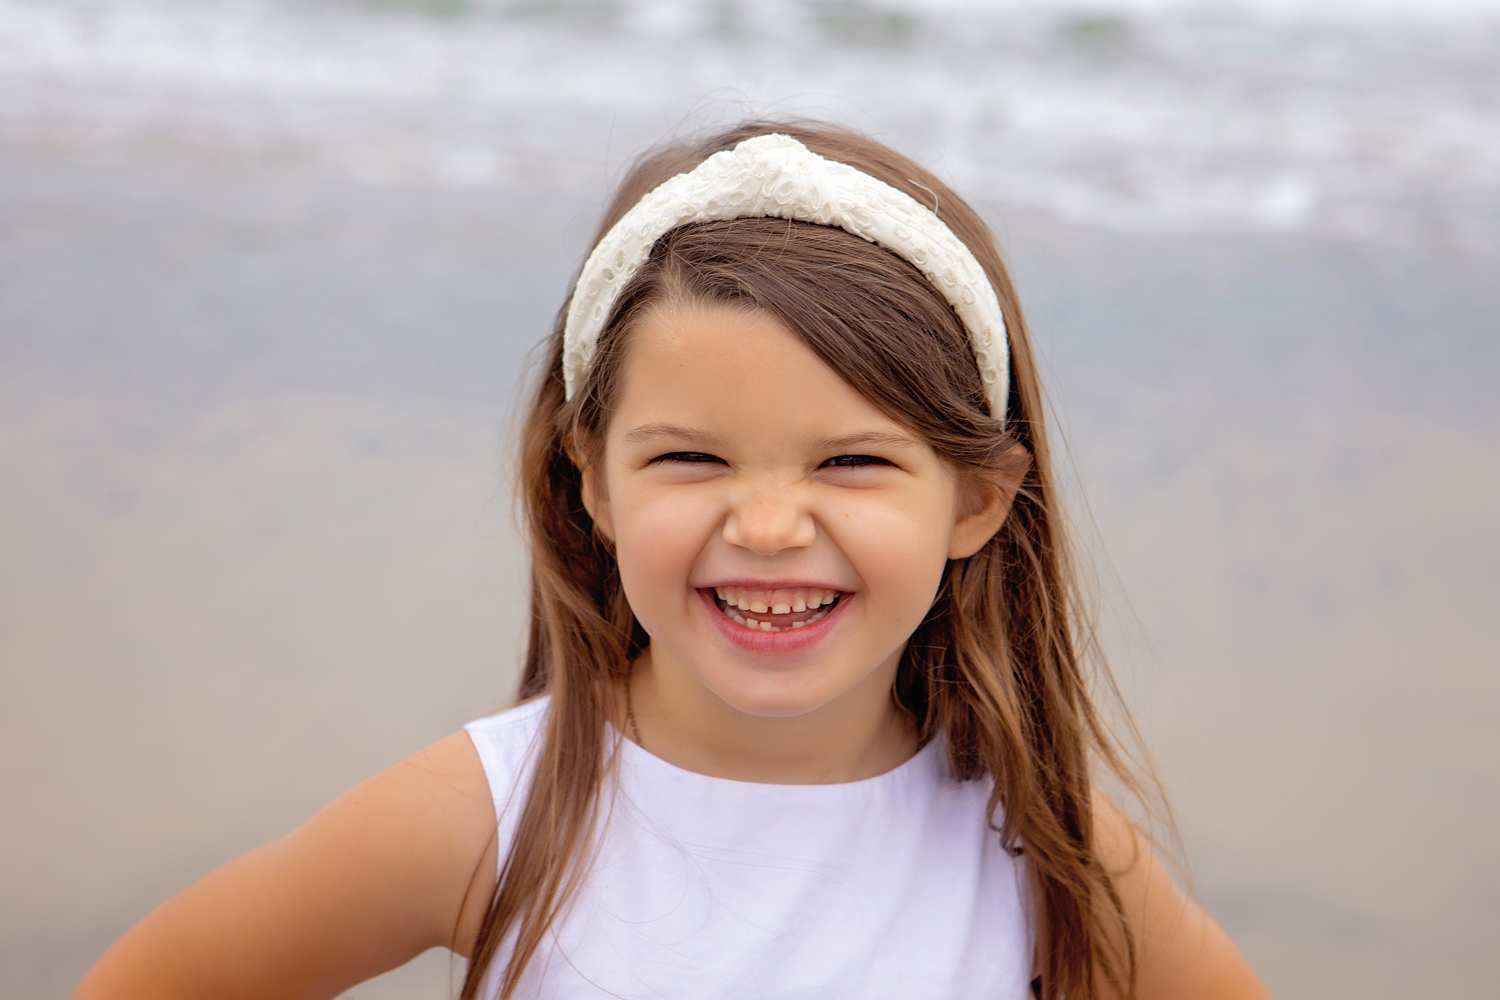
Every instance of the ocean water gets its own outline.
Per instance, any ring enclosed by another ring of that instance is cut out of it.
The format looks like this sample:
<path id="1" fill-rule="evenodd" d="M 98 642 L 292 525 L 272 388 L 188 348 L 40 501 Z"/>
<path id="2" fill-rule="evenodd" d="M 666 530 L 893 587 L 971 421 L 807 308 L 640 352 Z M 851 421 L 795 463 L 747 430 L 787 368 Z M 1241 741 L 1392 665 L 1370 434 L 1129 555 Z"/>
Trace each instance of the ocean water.
<path id="1" fill-rule="evenodd" d="M 1196 891 L 1280 997 L 1492 996 L 1488 954 L 1500 933 L 1500 868 L 1489 845 L 1500 814 L 1500 402 L 1500 7 L 1480 2 L 1203 5 L 1139 0 L 1078 6 L 963 2 L 539 0 L 0 2 L 0 678 L 0 997 L 64 996 L 107 943 L 173 891 L 237 853 L 289 830 L 350 784 L 509 699 L 523 620 L 524 578 L 505 475 L 517 394 L 613 180 L 650 144 L 749 115 L 817 115 L 865 128 L 931 165 L 984 210 L 1012 264 L 1043 357 L 1080 525 L 1099 573 L 1106 645 L 1177 806 Z M 451 963 L 436 953 L 353 992 L 354 997 L 441 997 L 449 991 Z"/>

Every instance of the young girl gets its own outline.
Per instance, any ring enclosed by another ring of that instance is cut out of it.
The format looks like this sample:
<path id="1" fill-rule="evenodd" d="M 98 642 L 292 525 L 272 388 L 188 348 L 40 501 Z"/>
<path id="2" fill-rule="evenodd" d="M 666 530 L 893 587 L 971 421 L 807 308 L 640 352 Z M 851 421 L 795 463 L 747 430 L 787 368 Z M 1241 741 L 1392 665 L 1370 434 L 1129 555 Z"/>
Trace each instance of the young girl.
<path id="1" fill-rule="evenodd" d="M 299 830 L 212 873 L 154 912 L 109 950 L 79 988 L 77 998 L 328 997 L 440 944 L 469 959 L 462 998 L 913 998 L 1265 997 L 1253 973 L 1219 928 L 1176 890 L 1132 825 L 1094 789 L 1094 768 L 1131 781 L 1090 697 L 1082 631 L 1042 420 L 1042 394 L 1016 293 L 980 216 L 925 169 L 867 138 L 822 125 L 754 123 L 643 159 L 624 181 L 558 323 L 523 434 L 521 470 L 532 557 L 532 626 L 517 708 L 477 722 L 347 793 Z"/>

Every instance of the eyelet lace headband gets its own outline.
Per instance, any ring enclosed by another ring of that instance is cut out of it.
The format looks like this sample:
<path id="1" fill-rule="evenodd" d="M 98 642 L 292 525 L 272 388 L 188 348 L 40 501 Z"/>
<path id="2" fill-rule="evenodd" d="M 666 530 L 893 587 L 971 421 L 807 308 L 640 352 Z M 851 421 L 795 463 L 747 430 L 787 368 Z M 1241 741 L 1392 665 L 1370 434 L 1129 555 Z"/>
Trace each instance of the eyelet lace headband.
<path id="1" fill-rule="evenodd" d="M 622 289 L 648 257 L 657 239 L 686 223 L 772 217 L 836 227 L 881 246 L 912 263 L 948 301 L 968 331 L 993 417 L 1004 420 L 1008 391 L 1008 344 L 1004 320 L 996 294 L 975 256 L 932 211 L 908 195 L 848 165 L 816 155 L 796 140 L 780 133 L 747 138 L 732 150 L 715 153 L 689 172 L 674 176 L 642 198 L 611 228 L 586 260 L 570 303 L 564 332 L 563 369 L 566 397 L 571 399 L 582 381 L 601 332 Z"/>

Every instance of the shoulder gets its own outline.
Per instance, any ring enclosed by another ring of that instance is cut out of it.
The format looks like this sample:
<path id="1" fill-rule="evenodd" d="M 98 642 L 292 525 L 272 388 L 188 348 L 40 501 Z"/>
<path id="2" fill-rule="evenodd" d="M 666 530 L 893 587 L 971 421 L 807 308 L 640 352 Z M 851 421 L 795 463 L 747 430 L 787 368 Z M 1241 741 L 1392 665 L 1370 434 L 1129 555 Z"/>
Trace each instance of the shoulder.
<path id="1" fill-rule="evenodd" d="M 1227 935 L 1197 903 L 1180 891 L 1157 857 L 1148 841 L 1115 803 L 1097 792 L 1093 801 L 1095 843 L 1101 860 L 1120 895 L 1128 924 L 1136 935 L 1139 995 L 1144 1000 L 1171 1000 L 1210 997 L 1220 1000 L 1268 1000 L 1268 996 L 1252 969 Z"/>
<path id="2" fill-rule="evenodd" d="M 467 955 L 495 882 L 495 814 L 484 769 L 469 736 L 458 731 L 350 789 L 293 832 L 214 871 L 154 911 L 106 953 L 78 991 L 77 997 L 295 996 L 332 995 L 440 945 Z"/>
<path id="3" fill-rule="evenodd" d="M 523 776 L 540 741 L 550 701 L 546 696 L 528 701 L 510 710 L 469 722 L 464 727 L 489 789 L 497 814 L 503 815 L 521 784 Z"/>

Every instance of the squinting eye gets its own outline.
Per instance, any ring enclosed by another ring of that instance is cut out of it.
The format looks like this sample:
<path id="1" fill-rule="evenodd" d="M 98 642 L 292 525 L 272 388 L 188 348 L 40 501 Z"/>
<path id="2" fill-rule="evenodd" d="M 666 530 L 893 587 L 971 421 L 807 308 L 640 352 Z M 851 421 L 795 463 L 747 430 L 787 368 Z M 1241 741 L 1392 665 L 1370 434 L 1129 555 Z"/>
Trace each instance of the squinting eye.
<path id="1" fill-rule="evenodd" d="M 666 462 L 674 462 L 690 464 L 725 464 L 722 459 L 710 454 L 695 452 L 676 452 L 661 455 L 652 459 L 650 464 L 654 464 Z"/>
<path id="2" fill-rule="evenodd" d="M 828 459 L 820 465 L 820 468 L 853 468 L 867 466 L 890 466 L 894 464 L 883 458 L 867 455 L 839 455 Z"/>

